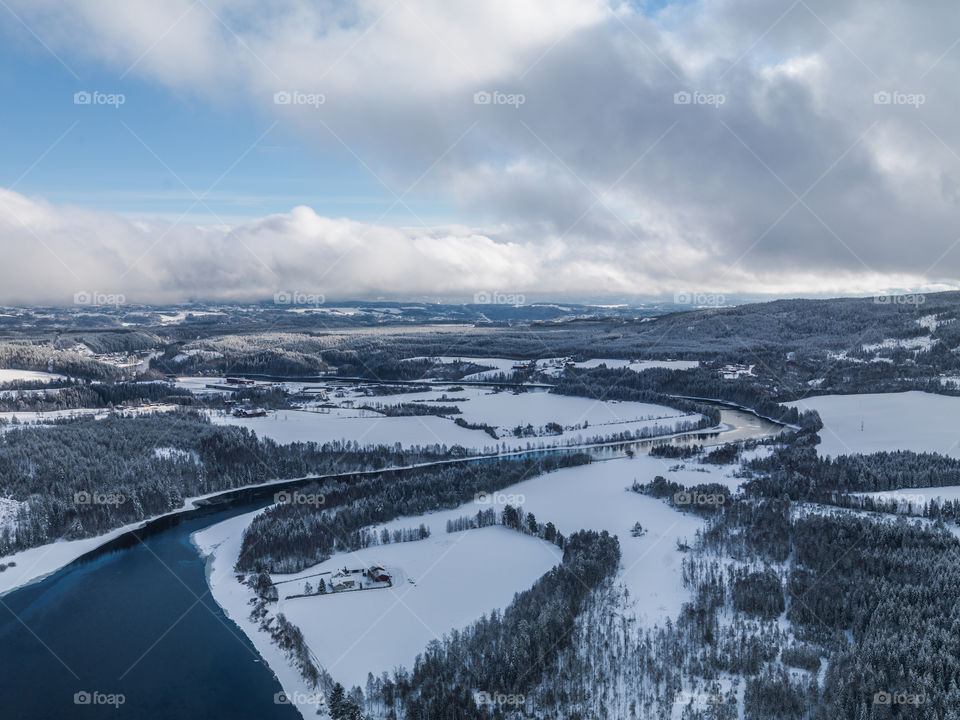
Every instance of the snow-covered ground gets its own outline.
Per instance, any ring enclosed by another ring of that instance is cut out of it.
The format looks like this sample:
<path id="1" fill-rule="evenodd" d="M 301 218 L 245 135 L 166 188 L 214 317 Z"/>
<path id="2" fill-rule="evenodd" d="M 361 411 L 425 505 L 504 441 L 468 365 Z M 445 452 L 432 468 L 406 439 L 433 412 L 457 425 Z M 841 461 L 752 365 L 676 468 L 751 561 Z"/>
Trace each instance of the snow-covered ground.
<path id="1" fill-rule="evenodd" d="M 260 511 L 254 511 L 216 524 L 192 535 L 191 539 L 201 555 L 207 558 L 207 579 L 212 596 L 227 616 L 241 628 L 276 676 L 288 698 L 297 706 L 305 720 L 316 717 L 316 691 L 308 687 L 281 649 L 249 617 L 251 608 L 249 604 L 252 593 L 248 587 L 236 581 L 234 574 L 234 567 L 239 556 L 243 531 Z"/>
<path id="2" fill-rule="evenodd" d="M 897 450 L 912 450 L 918 452 L 936 452 L 960 458 L 960 398 L 915 391 L 899 393 L 819 396 L 787 404 L 803 410 L 816 409 L 824 423 L 818 452 L 827 456 Z"/>
<path id="3" fill-rule="evenodd" d="M 342 407 L 310 410 L 279 410 L 258 418 L 239 418 L 215 411 L 210 415 L 215 423 L 239 425 L 282 443 L 290 442 L 352 440 L 361 444 L 442 445 L 459 445 L 477 452 L 582 444 L 621 433 L 658 428 L 657 434 L 670 434 L 678 422 L 696 422 L 700 416 L 686 415 L 669 407 L 637 402 L 597 401 L 592 399 L 539 392 L 516 394 L 472 387 L 453 392 L 447 387 L 423 393 L 408 393 L 392 396 L 362 397 L 350 392 L 349 401 L 357 405 L 365 404 L 432 403 L 458 406 L 463 414 L 451 417 L 427 416 L 387 417 L 374 412 Z M 549 422 L 556 422 L 565 428 L 563 434 L 516 438 L 509 433 L 515 426 L 531 424 L 538 431 Z M 472 424 L 494 426 L 499 437 L 495 440 L 483 430 L 463 428 L 455 424 L 454 417 L 461 418 Z"/>
<path id="4" fill-rule="evenodd" d="M 181 507 L 166 513 L 119 527 L 100 535 L 76 540 L 61 540 L 0 557 L 0 563 L 16 565 L 0 573 L 0 597 L 17 588 L 34 583 L 52 574 L 87 553 L 109 542 L 122 534 L 145 527 L 148 522 L 196 507 L 197 503 L 220 495 L 232 492 L 236 489 L 227 489 L 185 499 Z M 248 486 L 248 488 L 259 487 L 289 483 L 290 479 L 279 479 Z"/>
<path id="5" fill-rule="evenodd" d="M 392 569 L 398 581 L 391 588 L 280 600 L 276 609 L 301 629 L 308 644 L 328 673 L 348 687 L 365 685 L 368 671 L 377 675 L 401 665 L 411 669 L 415 658 L 431 640 L 439 640 L 448 631 L 466 626 L 493 609 L 504 609 L 512 600 L 515 593 L 528 588 L 562 559 L 561 550 L 549 543 L 499 526 L 449 534 L 443 529 L 424 540 L 378 546 L 337 556 L 300 574 L 305 575 L 333 571 L 343 567 L 364 568 L 377 565 Z M 295 576 L 274 575 L 274 580 L 284 580 Z"/>
<path id="6" fill-rule="evenodd" d="M 584 397 L 569 396 L 540 391 L 532 391 L 516 394 L 509 391 L 496 392 L 485 388 L 469 387 L 457 392 L 448 391 L 398 395 L 396 402 L 433 402 L 455 405 L 460 408 L 462 418 L 471 423 L 485 423 L 506 431 L 519 425 L 524 426 L 528 424 L 539 427 L 554 421 L 565 427 L 587 424 L 591 426 L 614 424 L 637 420 L 676 418 L 683 416 L 682 412 L 665 406 L 629 401 L 600 401 Z M 465 402 L 442 402 L 438 399 L 444 395 L 457 398 L 466 398 Z"/>
<path id="7" fill-rule="evenodd" d="M 911 338 L 888 338 L 879 343 L 871 344 L 866 344 L 862 346 L 863 350 L 867 352 L 875 352 L 882 349 L 887 349 L 900 348 L 912 350 L 920 350 L 929 351 L 937 341 L 928 336 L 920 336 Z"/>
<path id="8" fill-rule="evenodd" d="M 248 428 L 261 437 L 267 437 L 281 443 L 314 441 L 319 443 L 351 439 L 362 445 L 392 445 L 398 443 L 404 446 L 443 444 L 449 446 L 458 445 L 479 450 L 496 445 L 496 441 L 484 432 L 461 428 L 450 420 L 436 416 L 386 417 L 376 413 L 345 409 L 331 409 L 328 413 L 296 410 L 282 410 L 271 412 L 265 417 L 241 418 L 212 412 L 211 417 L 214 423 L 236 425 Z"/>
<path id="9" fill-rule="evenodd" d="M 893 502 L 897 503 L 898 511 L 918 513 L 922 511 L 926 503 L 933 501 L 941 503 L 960 500 L 960 486 L 944 486 L 940 487 L 904 488 L 895 490 L 863 493 L 851 493 L 852 496 L 871 497 L 876 500 L 888 503 Z"/>
<path id="10" fill-rule="evenodd" d="M 575 367 L 589 369 L 605 365 L 609 369 L 629 368 L 637 373 L 652 368 L 664 368 L 678 370 L 686 370 L 698 367 L 698 361 L 669 360 L 643 360 L 633 361 L 622 359 L 600 358 L 574 363 Z M 563 367 L 554 367 L 544 369 L 549 374 L 556 376 L 562 374 Z"/>
<path id="11" fill-rule="evenodd" d="M 488 366 L 493 369 L 470 374 L 461 379 L 467 381 L 477 381 L 488 380 L 502 373 L 510 377 L 514 371 L 514 365 L 527 363 L 530 361 L 491 357 L 466 357 L 440 356 L 431 359 L 440 364 L 449 364 L 460 361 L 471 362 L 479 365 Z M 623 359 L 597 358 L 574 363 L 577 368 L 594 368 L 604 365 L 611 369 L 626 367 L 636 372 L 652 368 L 687 369 L 695 368 L 700 364 L 696 361 L 666 360 L 638 360 L 634 361 Z M 542 358 L 536 360 L 537 370 L 555 377 L 560 376 L 565 368 L 565 358 Z M 410 358 L 411 360 L 425 358 Z"/>
<path id="12" fill-rule="evenodd" d="M 561 560 L 561 553 L 554 545 L 498 526 L 447 534 L 446 521 L 510 503 L 569 534 L 581 529 L 607 530 L 619 537 L 623 555 L 618 579 L 626 586 L 634 603 L 631 611 L 644 627 L 666 621 L 690 598 L 681 578 L 683 553 L 677 547 L 679 541 L 691 542 L 704 523 L 696 516 L 675 511 L 663 501 L 628 491 L 633 481 L 647 482 L 657 474 L 687 484 L 718 482 L 735 486 L 734 466 L 711 466 L 639 456 L 565 469 L 526 480 L 454 509 L 412 517 L 401 517 L 375 529 L 403 529 L 425 524 L 432 530 L 427 540 L 376 546 L 353 553 L 343 553 L 293 575 L 272 575 L 280 583 L 280 600 L 275 609 L 300 628 L 312 652 L 334 679 L 348 686 L 365 684 L 368 671 L 377 674 L 404 664 L 407 668 L 430 641 L 455 628 L 465 627 L 492 609 L 507 606 L 516 592 L 531 586 L 535 580 Z M 240 538 L 255 512 L 206 529 L 194 535 L 194 542 L 207 553 L 214 551 L 210 579 L 214 598 L 248 635 L 276 672 L 288 694 L 309 692 L 265 632 L 248 620 L 250 591 L 229 573 L 238 556 Z M 316 583 L 341 567 L 367 567 L 377 565 L 390 569 L 397 581 L 393 588 L 295 598 L 286 598 L 303 590 L 302 580 Z M 644 535 L 633 538 L 630 531 L 637 521 L 644 527 Z"/>
<path id="13" fill-rule="evenodd" d="M 64 375 L 38 371 L 15 369 L 0 369 L 0 384 L 16 381 L 30 381 L 53 382 L 51 381 L 66 379 Z"/>
<path id="14" fill-rule="evenodd" d="M 638 604 L 638 617 L 649 626 L 673 615 L 689 595 L 682 587 L 680 573 L 682 555 L 676 548 L 677 540 L 692 540 L 703 523 L 695 516 L 675 511 L 663 501 L 628 491 L 634 480 L 644 484 L 657 475 L 687 485 L 715 482 L 731 485 L 737 483 L 732 477 L 735 466 L 713 466 L 662 460 L 646 456 L 632 458 L 604 461 L 537 476 L 456 508 L 416 517 L 399 518 L 385 525 L 390 531 L 425 523 L 434 535 L 445 533 L 447 520 L 470 515 L 491 507 L 499 510 L 509 503 L 535 515 L 539 522 L 553 522 L 561 533 L 570 534 L 581 529 L 605 530 L 619 537 L 623 556 L 620 577 Z M 641 538 L 632 538 L 630 530 L 638 521 L 647 531 Z"/>

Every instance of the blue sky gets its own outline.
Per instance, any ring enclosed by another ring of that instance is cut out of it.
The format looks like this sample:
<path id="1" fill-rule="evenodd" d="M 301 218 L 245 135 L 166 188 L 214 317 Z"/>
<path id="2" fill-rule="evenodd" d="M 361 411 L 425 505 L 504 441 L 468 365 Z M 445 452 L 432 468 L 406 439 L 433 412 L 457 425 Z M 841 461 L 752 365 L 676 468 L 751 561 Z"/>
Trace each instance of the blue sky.
<path id="1" fill-rule="evenodd" d="M 351 155 L 335 143 L 304 142 L 304 138 L 247 103 L 218 97 L 212 101 L 191 92 L 176 93 L 161 84 L 142 80 L 135 71 L 126 75 L 102 64 L 60 52 L 56 56 L 10 15 L 0 25 L 0 92 L 6 100 L 0 104 L 0 186 L 54 202 L 113 212 L 131 218 L 160 218 L 190 222 L 230 222 L 288 211 L 295 205 L 307 205 L 323 215 L 375 222 L 393 205 L 393 196 Z M 73 94 L 82 90 L 124 94 L 125 102 L 121 107 L 73 105 Z M 443 220 L 442 204 L 411 204 L 419 216 Z M 415 223 L 409 212 L 397 205 L 382 221 L 400 225 Z M 189 210 L 197 196 L 214 186 L 204 202 Z"/>
<path id="2" fill-rule="evenodd" d="M 279 290 L 317 291 L 331 297 L 469 295 L 476 291 L 583 297 L 704 293 L 772 295 L 873 293 L 892 288 L 918 288 L 960 277 L 960 129 L 957 125 L 960 5 L 945 2 L 924 14 L 901 2 L 879 6 L 854 0 L 625 0 L 484 0 L 274 0 L 3 0 L 0 9 L 0 240 L 19 251 L 5 253 L 0 299 L 60 301 L 80 290 L 104 290 L 142 300 L 193 297 L 269 297 Z M 277 90 L 323 93 L 328 102 L 319 107 L 273 104 Z M 124 94 L 122 107 L 73 104 L 77 91 Z M 371 171 L 404 196 L 405 208 Z M 216 184 L 203 204 L 192 198 Z"/>

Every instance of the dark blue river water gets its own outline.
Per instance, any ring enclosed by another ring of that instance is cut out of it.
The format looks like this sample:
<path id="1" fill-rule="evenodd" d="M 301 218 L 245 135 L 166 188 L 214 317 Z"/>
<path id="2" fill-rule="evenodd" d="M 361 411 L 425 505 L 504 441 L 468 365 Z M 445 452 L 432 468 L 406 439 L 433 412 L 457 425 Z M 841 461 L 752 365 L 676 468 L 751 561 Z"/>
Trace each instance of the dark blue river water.
<path id="1" fill-rule="evenodd" d="M 222 613 L 208 592 L 204 564 L 189 539 L 192 532 L 270 503 L 279 486 L 239 491 L 228 503 L 203 508 L 151 523 L 145 531 L 123 537 L 36 584 L 0 597 L 0 720 L 39 720 L 69 718 L 240 720 L 296 720 L 300 715 L 292 706 L 274 702 L 281 687 L 239 628 Z M 674 444 L 721 442 L 770 435 L 781 428 L 746 413 L 723 409 L 723 420 L 735 428 L 723 433 L 707 433 L 675 439 Z M 623 456 L 628 446 L 639 455 L 660 441 L 645 441 L 590 450 L 598 460 Z"/>
<path id="2" fill-rule="evenodd" d="M 241 631 L 225 617 L 208 592 L 203 563 L 188 535 L 213 523 L 266 504 L 265 499 L 218 511 L 207 509 L 185 515 L 183 520 L 143 536 L 128 547 L 109 550 L 92 560 L 75 563 L 43 581 L 0 598 L 0 718 L 7 720 L 59 718 L 216 719 L 300 718 L 290 705 L 275 704 L 274 697 L 282 688 Z"/>

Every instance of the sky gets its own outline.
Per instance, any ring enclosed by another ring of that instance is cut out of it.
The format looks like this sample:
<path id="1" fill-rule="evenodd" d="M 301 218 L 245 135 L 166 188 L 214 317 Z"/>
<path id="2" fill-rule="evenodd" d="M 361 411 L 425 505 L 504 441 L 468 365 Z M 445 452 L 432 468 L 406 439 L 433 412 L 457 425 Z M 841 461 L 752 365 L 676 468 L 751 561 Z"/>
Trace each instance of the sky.
<path id="1" fill-rule="evenodd" d="M 875 3 L 864 0 L 727 0 L 627 2 L 600 0 L 361 0 L 349 3 L 320 0 L 2 0 L 0 12 L 0 303 L 70 304 L 78 293 L 122 295 L 131 302 L 264 299 L 282 292 L 352 298 L 586 297 L 747 295 L 853 295 L 954 288 L 960 271 L 960 127 L 954 119 L 960 96 L 960 5 L 945 1 Z"/>

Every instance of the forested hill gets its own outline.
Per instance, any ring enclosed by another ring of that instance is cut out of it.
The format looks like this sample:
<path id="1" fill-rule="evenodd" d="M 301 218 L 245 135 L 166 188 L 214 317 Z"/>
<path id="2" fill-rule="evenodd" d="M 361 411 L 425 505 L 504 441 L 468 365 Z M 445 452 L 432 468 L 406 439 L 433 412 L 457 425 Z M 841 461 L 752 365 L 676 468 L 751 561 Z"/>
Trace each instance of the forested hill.
<path id="1" fill-rule="evenodd" d="M 855 342 L 861 344 L 878 343 L 890 338 L 911 338 L 928 335 L 928 328 L 917 321 L 923 318 L 936 319 L 934 337 L 939 337 L 951 348 L 960 344 L 960 329 L 954 324 L 960 313 L 960 292 L 920 295 L 876 296 L 856 298 L 782 300 L 729 307 L 722 307 L 667 314 L 655 319 L 631 323 L 623 340 L 646 338 L 667 352 L 702 352 L 707 349 L 717 353 L 740 350 L 759 350 L 776 348 L 785 352 L 819 349 L 846 350 Z"/>

